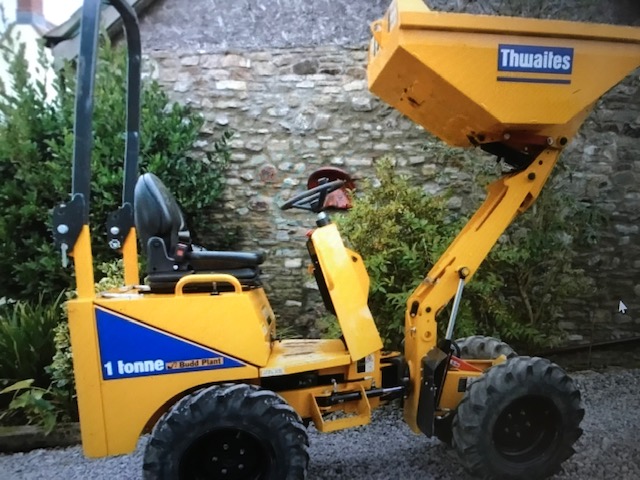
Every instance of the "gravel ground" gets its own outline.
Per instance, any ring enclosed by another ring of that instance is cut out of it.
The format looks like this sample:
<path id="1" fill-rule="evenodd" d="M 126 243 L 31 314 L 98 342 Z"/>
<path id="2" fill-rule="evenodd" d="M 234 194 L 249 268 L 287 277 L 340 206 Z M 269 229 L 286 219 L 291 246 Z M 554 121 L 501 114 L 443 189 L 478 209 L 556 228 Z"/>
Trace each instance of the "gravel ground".
<path id="1" fill-rule="evenodd" d="M 413 434 L 402 421 L 400 411 L 389 406 L 375 412 L 373 422 L 366 427 L 329 434 L 310 432 L 311 458 L 308 478 L 339 480 L 411 479 L 468 480 L 453 451 L 436 440 Z M 585 432 L 576 445 L 577 452 L 554 479 L 603 480 L 609 479 L 628 480 L 640 479 L 640 369 L 625 370 L 617 369 L 604 372 L 579 372 L 572 375 L 579 384 L 584 398 L 586 413 L 582 426 Z M 89 460 L 83 457 L 80 447 L 48 450 L 38 450 L 24 454 L 0 455 L 0 480 L 75 480 L 120 480 L 141 478 L 141 460 L 146 439 L 142 438 L 135 453 L 126 456 Z"/>

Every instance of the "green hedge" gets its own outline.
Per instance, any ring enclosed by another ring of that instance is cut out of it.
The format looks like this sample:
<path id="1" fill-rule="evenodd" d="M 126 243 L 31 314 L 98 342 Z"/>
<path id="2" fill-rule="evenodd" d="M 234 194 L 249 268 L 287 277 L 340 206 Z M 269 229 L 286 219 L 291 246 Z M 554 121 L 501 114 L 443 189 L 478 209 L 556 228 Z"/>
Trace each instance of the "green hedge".
<path id="1" fill-rule="evenodd" d="M 0 237 L 4 239 L 0 246 L 0 297 L 35 300 L 41 295 L 52 299 L 71 284 L 70 272 L 62 269 L 59 252 L 55 251 L 51 239 L 51 208 L 67 198 L 70 190 L 75 90 L 75 71 L 68 64 L 51 79 L 54 95 L 48 95 L 46 83 L 29 77 L 23 46 L 6 41 L 2 54 L 10 66 L 11 89 L 0 87 L 0 191 Z M 204 119 L 188 107 L 172 103 L 155 81 L 144 84 L 142 103 L 140 171 L 153 171 L 164 181 L 190 216 L 189 220 L 198 241 L 206 246 L 217 226 L 210 221 L 210 208 L 221 195 L 224 185 L 224 173 L 229 157 L 227 143 L 229 132 L 206 138 L 210 143 L 206 153 L 197 158 L 193 154 L 193 146 L 198 137 Z M 115 255 L 108 247 L 103 229 L 107 215 L 121 204 L 122 172 L 124 152 L 126 63 L 124 51 L 107 44 L 101 46 L 95 90 L 91 218 L 94 257 L 97 263 L 113 259 Z M 42 54 L 38 68 L 46 72 L 51 65 Z"/>

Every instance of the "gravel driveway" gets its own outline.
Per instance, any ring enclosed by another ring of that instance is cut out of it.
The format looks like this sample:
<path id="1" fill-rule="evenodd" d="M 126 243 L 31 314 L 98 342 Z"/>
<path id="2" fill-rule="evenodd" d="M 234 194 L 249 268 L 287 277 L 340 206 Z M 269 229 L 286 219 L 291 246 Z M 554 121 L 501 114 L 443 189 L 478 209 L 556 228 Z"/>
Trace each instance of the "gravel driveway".
<path id="1" fill-rule="evenodd" d="M 340 480 L 409 479 L 468 480 L 453 451 L 436 440 L 413 434 L 403 422 L 400 410 L 386 407 L 375 412 L 373 422 L 366 427 L 329 434 L 310 432 L 311 460 L 308 479 Z M 586 415 L 582 425 L 585 432 L 576 445 L 577 454 L 564 464 L 564 471 L 552 478 L 580 480 L 633 480 L 640 479 L 640 369 L 620 370 L 603 372 L 582 372 L 573 374 L 574 379 L 579 383 L 585 403 Z M 120 480 L 141 478 L 141 460 L 145 439 L 141 439 L 138 449 L 131 455 L 94 460 L 84 459 L 80 447 L 49 450 L 39 450 L 22 454 L 0 455 L 0 480 L 75 480 Z"/>

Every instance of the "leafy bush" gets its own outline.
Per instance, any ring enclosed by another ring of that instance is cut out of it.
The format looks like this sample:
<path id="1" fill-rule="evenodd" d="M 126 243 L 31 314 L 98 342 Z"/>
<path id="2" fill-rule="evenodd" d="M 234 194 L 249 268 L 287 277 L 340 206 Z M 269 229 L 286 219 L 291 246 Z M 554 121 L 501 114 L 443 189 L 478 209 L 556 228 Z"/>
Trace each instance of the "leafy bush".
<path id="1" fill-rule="evenodd" d="M 51 378 L 51 388 L 54 389 L 61 410 L 66 416 L 72 420 L 77 420 L 78 416 L 75 381 L 73 366 L 73 360 L 68 321 L 66 318 L 55 327 L 53 334 L 53 340 L 55 347 L 55 354 L 53 355 L 51 363 L 46 369 Z"/>
<path id="2" fill-rule="evenodd" d="M 4 240 L 0 247 L 0 298 L 34 299 L 41 293 L 51 298 L 70 284 L 70 274 L 60 266 L 60 253 L 53 250 L 50 232 L 50 209 L 65 198 L 65 193 L 70 191 L 71 163 L 73 151 L 73 123 L 75 92 L 75 77 L 71 64 L 60 70 L 51 81 L 54 97 L 48 98 L 46 82 L 30 78 L 24 54 L 24 46 L 6 41 L 2 54 L 9 65 L 10 89 L 0 88 L 0 176 L 4 179 L 0 185 L 0 236 Z M 156 82 L 144 85 L 142 103 L 140 167 L 141 171 L 153 171 L 161 177 L 188 213 L 198 241 L 206 245 L 215 228 L 206 209 L 218 199 L 224 187 L 224 172 L 229 156 L 227 144 L 230 134 L 226 132 L 209 140 L 212 144 L 204 158 L 197 158 L 191 153 L 204 120 L 187 107 L 172 103 Z M 93 122 L 94 136 L 92 173 L 91 223 L 93 227 L 93 241 L 95 262 L 102 262 L 114 257 L 106 245 L 103 226 L 108 213 L 120 206 L 124 146 L 126 65 L 124 50 L 114 49 L 107 43 L 101 47 L 95 87 L 95 102 Z M 47 71 L 51 65 L 42 54 L 38 68 Z"/>
<path id="3" fill-rule="evenodd" d="M 352 209 L 336 221 L 342 234 L 363 257 L 371 280 L 369 304 L 381 335 L 387 345 L 397 347 L 404 336 L 404 314 L 408 296 L 420 282 L 423 276 L 444 250 L 457 229 L 457 224 L 449 219 L 444 198 L 426 196 L 420 188 L 410 186 L 406 178 L 395 175 L 392 163 L 387 159 L 377 164 L 376 172 L 381 186 L 375 189 L 370 183 L 364 186 L 364 195 L 355 199 Z"/>
<path id="4" fill-rule="evenodd" d="M 55 352 L 55 347 L 52 332 L 62 319 L 62 305 L 63 295 L 59 294 L 51 304 L 41 294 L 36 302 L 19 301 L 15 302 L 9 302 L 0 307 L 0 373 L 0 378 L 13 382 L 25 379 L 34 379 L 35 385 L 45 387 L 49 385 L 49 378 L 45 371 L 45 367 L 49 365 Z"/>
<path id="5" fill-rule="evenodd" d="M 0 395 L 6 395 L 13 393 L 12 398 L 6 410 L 0 413 L 0 422 L 5 424 L 9 423 L 24 424 L 34 424 L 43 426 L 45 433 L 50 433 L 54 428 L 57 423 L 59 409 L 56 408 L 55 401 L 52 397 L 50 390 L 39 387 L 33 386 L 33 379 L 26 379 L 9 386 L 0 391 Z"/>
<path id="6" fill-rule="evenodd" d="M 57 414 L 51 401 L 59 392 L 50 389 L 50 377 L 46 370 L 55 352 L 55 347 L 52 332 L 61 321 L 63 314 L 62 304 L 63 294 L 60 294 L 52 303 L 40 296 L 37 302 L 16 301 L 6 303 L 0 307 L 0 379 L 0 388 L 7 387 L 1 393 L 15 392 L 12 398 L 7 395 L 0 396 L 0 423 L 39 423 L 49 430 L 55 422 Z"/>
<path id="7" fill-rule="evenodd" d="M 564 304 L 571 297 L 588 294 L 589 283 L 573 265 L 578 244 L 592 232 L 588 209 L 552 186 L 541 197 L 537 205 L 518 219 L 501 239 L 465 290 L 456 328 L 457 337 L 476 333 L 496 336 L 524 350 L 550 345 L 559 340 L 560 334 L 557 324 Z M 342 233 L 363 257 L 371 280 L 369 304 L 385 344 L 395 349 L 404 336 L 404 317 L 407 299 L 460 229 L 464 219 L 452 217 L 445 205 L 446 198 L 426 195 L 419 187 L 411 186 L 407 179 L 395 174 L 391 161 L 385 160 L 376 165 L 380 186 L 375 188 L 369 183 L 364 186 L 362 196 L 355 199 L 353 209 L 337 221 Z M 441 329 L 448 318 L 443 311 L 438 319 Z"/>
<path id="8" fill-rule="evenodd" d="M 482 333 L 499 336 L 521 350 L 526 351 L 557 345 L 563 338 L 558 323 L 569 301 L 578 297 L 586 298 L 593 293 L 594 285 L 575 264 L 581 247 L 596 240 L 597 225 L 602 224 L 603 218 L 594 208 L 580 203 L 567 193 L 561 182 L 552 180 L 532 208 L 520 217 L 501 239 L 491 252 L 470 285 L 472 293 L 468 302 L 469 316 L 474 319 Z"/>

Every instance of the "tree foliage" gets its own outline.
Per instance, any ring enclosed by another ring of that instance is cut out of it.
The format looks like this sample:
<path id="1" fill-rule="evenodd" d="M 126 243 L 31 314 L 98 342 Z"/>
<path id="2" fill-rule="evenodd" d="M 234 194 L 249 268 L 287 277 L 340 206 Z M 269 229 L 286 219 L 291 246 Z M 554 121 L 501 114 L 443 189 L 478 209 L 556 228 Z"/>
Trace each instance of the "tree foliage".
<path id="1" fill-rule="evenodd" d="M 51 208 L 64 199 L 70 188 L 75 93 L 75 71 L 70 63 L 48 79 L 32 78 L 29 74 L 24 45 L 5 39 L 2 54 L 9 65 L 10 85 L 0 88 L 0 175 L 4 179 L 0 185 L 0 235 L 3 239 L 0 249 L 0 298 L 35 299 L 42 293 L 51 298 L 70 285 L 70 274 L 60 266 L 60 253 L 54 251 L 50 231 Z M 144 85 L 142 97 L 140 170 L 155 172 L 176 195 L 184 210 L 188 212 L 198 240 L 206 245 L 208 237 L 215 229 L 207 210 L 221 195 L 224 184 L 224 172 L 229 156 L 227 145 L 228 131 L 207 139 L 211 144 L 207 154 L 195 156 L 193 146 L 204 120 L 188 108 L 171 102 L 155 81 Z M 93 132 L 91 220 L 95 260 L 101 262 L 115 257 L 106 244 L 103 226 L 108 214 L 121 204 L 122 174 L 124 153 L 126 62 L 125 51 L 102 42 L 96 78 Z M 37 69 L 42 72 L 50 72 L 51 62 L 42 54 Z"/>

